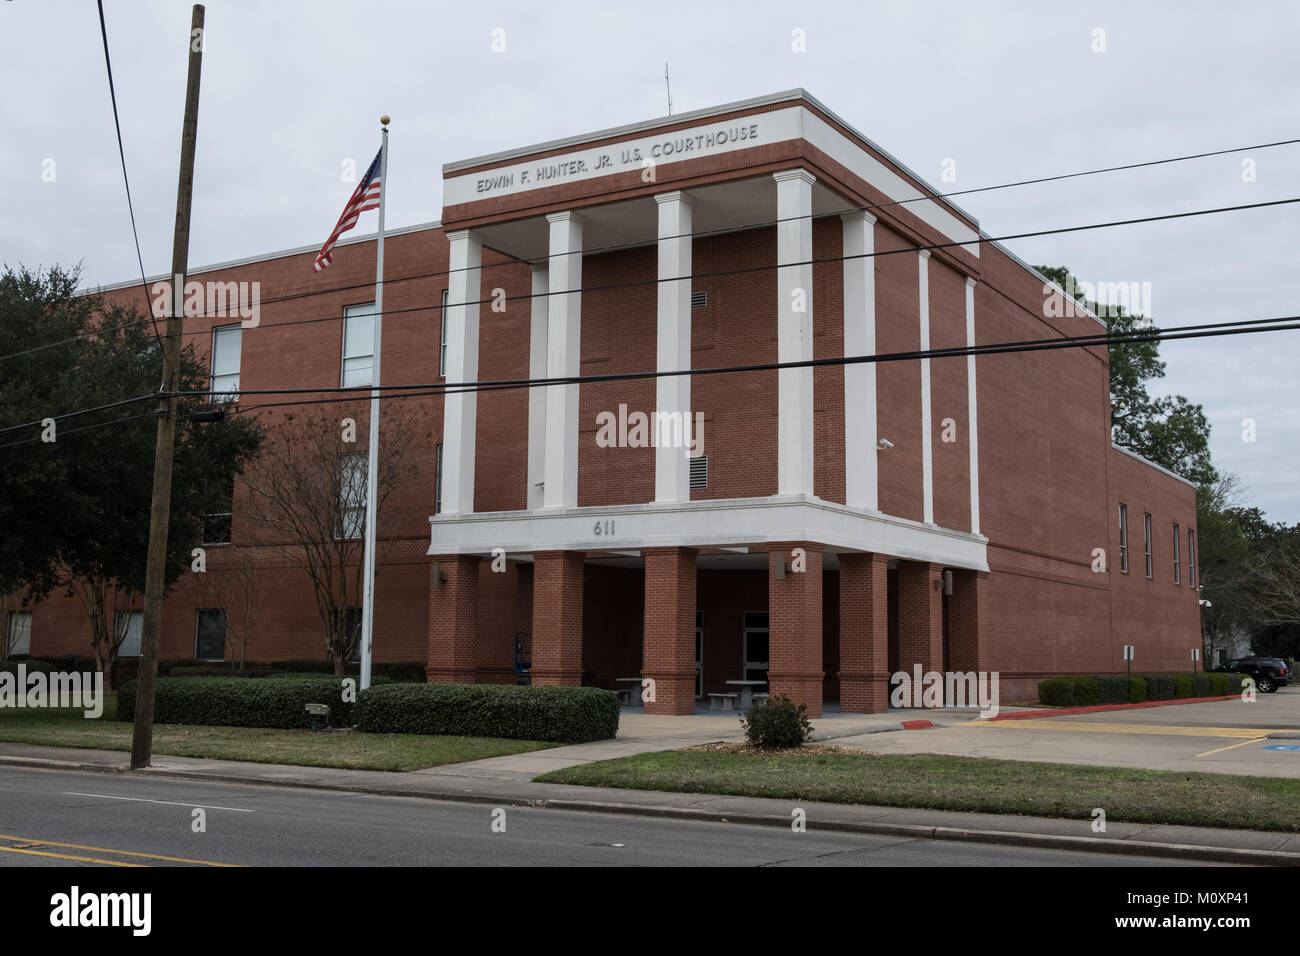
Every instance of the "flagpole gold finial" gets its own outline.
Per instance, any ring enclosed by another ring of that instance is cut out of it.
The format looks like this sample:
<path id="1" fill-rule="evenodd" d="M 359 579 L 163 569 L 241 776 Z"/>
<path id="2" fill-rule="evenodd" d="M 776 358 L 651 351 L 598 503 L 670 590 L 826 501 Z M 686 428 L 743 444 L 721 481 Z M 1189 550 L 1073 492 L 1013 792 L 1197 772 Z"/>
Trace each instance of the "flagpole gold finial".
<path id="1" fill-rule="evenodd" d="M 381 125 L 387 127 L 391 121 L 389 115 L 384 115 L 380 117 Z"/>

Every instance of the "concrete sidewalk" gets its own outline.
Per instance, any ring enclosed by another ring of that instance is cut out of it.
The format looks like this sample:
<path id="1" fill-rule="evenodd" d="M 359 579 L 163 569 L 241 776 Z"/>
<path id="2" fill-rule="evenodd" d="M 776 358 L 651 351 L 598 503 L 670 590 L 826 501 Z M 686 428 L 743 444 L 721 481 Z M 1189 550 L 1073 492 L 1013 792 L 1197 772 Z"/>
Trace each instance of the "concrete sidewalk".
<path id="1" fill-rule="evenodd" d="M 662 816 L 706 821 L 790 827 L 795 806 L 806 811 L 808 829 L 890 835 L 910 839 L 939 839 L 1135 855 L 1150 855 L 1223 864 L 1300 866 L 1300 834 L 1230 830 L 1108 822 L 1106 834 L 1091 833 L 1091 821 L 833 804 L 770 799 L 584 787 L 533 783 L 523 765 L 474 772 L 470 764 L 406 773 L 301 767 L 159 755 L 140 776 L 283 786 L 490 804 Z M 0 743 L 0 766 L 9 765 L 126 774 L 126 753 Z M 603 759 L 611 752 L 600 747 L 637 746 L 617 740 L 554 750 L 574 751 L 567 760 Z M 668 738 L 660 737 L 652 749 L 663 749 Z"/>

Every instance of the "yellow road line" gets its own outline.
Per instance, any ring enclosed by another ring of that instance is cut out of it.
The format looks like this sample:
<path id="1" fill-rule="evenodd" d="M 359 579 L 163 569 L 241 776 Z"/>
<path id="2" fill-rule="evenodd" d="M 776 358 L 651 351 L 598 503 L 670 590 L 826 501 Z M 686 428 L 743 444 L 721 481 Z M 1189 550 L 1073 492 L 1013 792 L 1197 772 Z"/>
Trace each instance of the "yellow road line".
<path id="1" fill-rule="evenodd" d="M 33 855 L 100 864 L 112 866 L 133 867 L 143 867 L 145 864 L 106 860 L 88 857 L 39 851 L 30 849 L 4 847 L 0 847 L 0 851 L 14 853 Z"/>
<path id="2" fill-rule="evenodd" d="M 1058 731 L 1169 735 L 1212 737 L 1243 738 L 1256 739 L 1267 736 L 1271 731 L 1264 729 L 1178 726 L 1060 721 L 1048 718 L 1028 718 L 1008 721 L 974 721 L 967 725 L 1009 729 L 1050 730 Z"/>
<path id="3" fill-rule="evenodd" d="M 1261 741 L 1267 739 L 1266 737 L 1259 737 L 1249 740 L 1241 741 L 1241 742 L 1201 753 L 1195 755 L 1195 757 L 1203 757 L 1211 755 Z"/>
<path id="4" fill-rule="evenodd" d="M 236 867 L 240 865 L 204 860 L 182 858 L 92 846 L 72 844 L 33 838 L 29 838 L 0 834 L 0 840 L 6 840 L 20 843 L 44 845 L 72 849 L 86 850 L 115 855 L 136 857 L 173 863 L 187 863 L 206 866 L 227 867 Z M 1 846 L 0 849 L 10 849 Z"/>

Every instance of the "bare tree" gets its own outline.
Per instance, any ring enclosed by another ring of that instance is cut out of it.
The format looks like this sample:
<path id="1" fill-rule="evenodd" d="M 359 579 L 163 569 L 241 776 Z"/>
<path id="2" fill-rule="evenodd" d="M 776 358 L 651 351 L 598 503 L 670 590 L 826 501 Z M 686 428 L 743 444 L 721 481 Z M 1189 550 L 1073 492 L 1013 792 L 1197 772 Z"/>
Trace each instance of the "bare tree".
<path id="1" fill-rule="evenodd" d="M 186 602 L 196 610 L 219 609 L 224 610 L 227 639 L 227 657 L 237 662 L 240 670 L 244 668 L 249 644 L 254 634 L 256 621 L 270 596 L 280 584 L 285 574 L 284 568 L 268 568 L 255 547 L 234 546 L 226 548 L 208 548 L 206 570 L 195 576 L 194 588 L 186 591 Z"/>
<path id="2" fill-rule="evenodd" d="M 359 639 L 347 609 L 361 604 L 366 491 L 367 443 L 365 407 L 347 404 L 296 410 L 270 421 L 261 456 L 244 475 L 250 494 L 248 514 L 260 542 L 282 554 L 311 581 L 321 624 L 323 640 L 336 674 L 343 674 Z M 377 478 L 377 515 L 381 531 L 386 522 L 396 521 L 394 493 L 418 472 L 413 449 L 417 435 L 416 418 L 403 402 L 386 402 L 381 420 L 379 467 Z M 376 563 L 377 573 L 386 546 L 381 539 Z"/>
<path id="3" fill-rule="evenodd" d="M 96 662 L 96 668 L 105 675 L 105 681 L 113 686 L 113 671 L 120 648 L 128 634 L 130 619 L 129 611 L 133 596 L 104 574 L 89 574 L 68 578 L 67 589 L 78 597 L 90 621 L 90 642 Z"/>

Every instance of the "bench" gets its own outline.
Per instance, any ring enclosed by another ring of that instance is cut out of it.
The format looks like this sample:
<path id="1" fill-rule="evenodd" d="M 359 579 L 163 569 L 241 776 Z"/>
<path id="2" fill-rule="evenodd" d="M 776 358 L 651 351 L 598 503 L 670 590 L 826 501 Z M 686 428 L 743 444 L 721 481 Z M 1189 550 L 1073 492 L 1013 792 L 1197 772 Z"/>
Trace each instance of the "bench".
<path id="1" fill-rule="evenodd" d="M 740 695 L 737 693 L 710 693 L 710 710 L 734 710 Z"/>
<path id="2" fill-rule="evenodd" d="M 755 692 L 752 695 L 753 704 L 757 705 L 762 703 L 770 698 L 770 693 L 766 692 Z"/>

